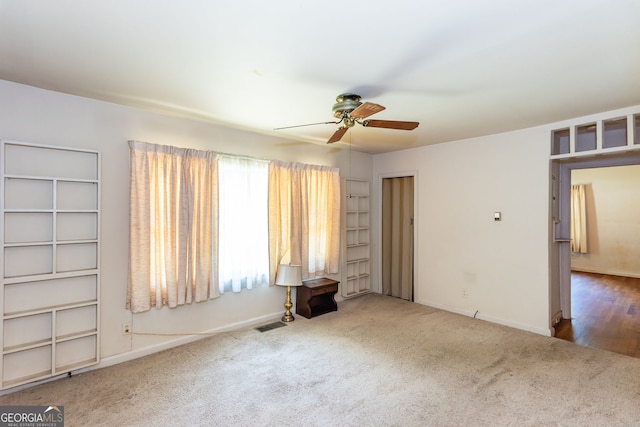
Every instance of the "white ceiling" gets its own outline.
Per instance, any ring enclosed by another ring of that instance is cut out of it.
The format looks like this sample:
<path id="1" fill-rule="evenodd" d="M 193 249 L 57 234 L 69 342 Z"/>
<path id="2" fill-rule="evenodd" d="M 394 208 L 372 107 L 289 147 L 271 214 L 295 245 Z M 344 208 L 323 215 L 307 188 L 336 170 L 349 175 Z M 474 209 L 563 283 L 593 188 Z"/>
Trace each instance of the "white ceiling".
<path id="1" fill-rule="evenodd" d="M 371 118 L 421 122 L 414 132 L 356 127 L 342 139 L 358 150 L 378 153 L 518 129 L 640 104 L 640 0 L 422 0 L 364 1 L 236 0 L 232 1 L 178 0 L 0 0 L 0 79 L 141 108 L 181 115 L 305 142 L 324 144 L 339 125 L 318 125 L 274 132 L 277 127 L 334 120 L 330 110 L 338 93 L 353 92 L 388 108 Z"/>

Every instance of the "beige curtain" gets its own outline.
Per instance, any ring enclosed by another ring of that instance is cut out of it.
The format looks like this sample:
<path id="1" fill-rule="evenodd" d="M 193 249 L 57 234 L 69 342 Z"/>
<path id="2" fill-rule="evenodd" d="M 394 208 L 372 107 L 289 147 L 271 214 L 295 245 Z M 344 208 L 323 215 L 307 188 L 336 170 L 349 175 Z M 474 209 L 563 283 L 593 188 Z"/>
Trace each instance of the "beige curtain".
<path id="1" fill-rule="evenodd" d="M 301 264 L 303 278 L 335 273 L 339 272 L 340 222 L 340 186 L 339 169 L 331 167 L 272 161 L 269 166 L 269 241 L 270 283 L 274 284 L 277 267 L 280 263 Z"/>
<path id="2" fill-rule="evenodd" d="M 216 243 L 217 201 L 217 190 L 216 153 L 130 141 L 130 255 L 129 278 L 126 307 L 135 313 L 146 311 L 153 307 L 174 307 L 188 303 L 202 301 L 219 295 L 213 254 L 217 253 Z"/>
<path id="3" fill-rule="evenodd" d="M 586 200 L 585 194 L 586 186 L 587 185 L 581 184 L 571 186 L 571 223 L 570 227 L 571 247 L 571 252 L 584 253 L 588 253 L 587 240 Z"/>
<path id="4" fill-rule="evenodd" d="M 413 196 L 413 177 L 400 177 L 398 178 L 384 178 L 382 184 L 382 294 L 388 295 L 411 301 L 413 301 Z"/>

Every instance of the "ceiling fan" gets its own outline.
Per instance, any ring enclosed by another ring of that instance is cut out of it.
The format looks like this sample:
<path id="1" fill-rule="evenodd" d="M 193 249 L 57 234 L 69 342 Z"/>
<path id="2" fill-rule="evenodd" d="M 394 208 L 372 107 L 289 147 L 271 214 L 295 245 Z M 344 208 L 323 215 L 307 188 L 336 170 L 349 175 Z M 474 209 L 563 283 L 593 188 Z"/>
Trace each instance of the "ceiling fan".
<path id="1" fill-rule="evenodd" d="M 365 127 L 372 127 L 403 130 L 412 130 L 419 126 L 419 122 L 380 120 L 371 120 L 366 118 L 385 109 L 385 107 L 371 102 L 361 102 L 359 94 L 345 93 L 337 96 L 336 101 L 332 109 L 334 117 L 338 118 L 338 121 L 323 122 L 277 128 L 274 130 L 279 130 L 307 126 L 322 124 L 342 124 L 327 141 L 328 144 L 340 141 L 349 128 L 353 127 L 357 123 Z"/>

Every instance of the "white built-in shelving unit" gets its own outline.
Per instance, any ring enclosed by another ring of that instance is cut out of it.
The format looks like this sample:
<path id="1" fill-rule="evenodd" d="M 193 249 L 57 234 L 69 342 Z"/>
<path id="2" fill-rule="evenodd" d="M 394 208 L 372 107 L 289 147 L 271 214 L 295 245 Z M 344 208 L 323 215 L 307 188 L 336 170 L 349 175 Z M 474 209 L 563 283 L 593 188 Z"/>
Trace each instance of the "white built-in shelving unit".
<path id="1" fill-rule="evenodd" d="M 370 204 L 369 181 L 358 179 L 345 179 L 345 196 L 346 200 L 345 217 L 345 265 L 342 283 L 342 296 L 347 298 L 363 294 L 371 291 L 370 264 Z"/>
<path id="2" fill-rule="evenodd" d="M 640 114 L 636 114 L 574 125 L 551 131 L 551 158 L 561 160 L 567 158 L 621 152 L 640 149 Z"/>
<path id="3" fill-rule="evenodd" d="M 2 289 L 0 296 L 2 311 L 2 329 L 1 388 L 4 389 L 70 372 L 99 362 L 99 302 L 100 159 L 99 152 L 93 151 L 6 141 L 2 141 L 1 187 L 0 208 L 2 212 L 2 226 L 0 232 L 2 247 L 1 273 Z"/>

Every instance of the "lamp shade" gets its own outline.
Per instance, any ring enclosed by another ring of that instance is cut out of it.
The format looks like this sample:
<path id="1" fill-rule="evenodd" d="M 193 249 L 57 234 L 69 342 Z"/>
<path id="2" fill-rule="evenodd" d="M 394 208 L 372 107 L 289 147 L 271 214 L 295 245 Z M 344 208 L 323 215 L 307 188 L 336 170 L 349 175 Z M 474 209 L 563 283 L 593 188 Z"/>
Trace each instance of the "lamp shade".
<path id="1" fill-rule="evenodd" d="M 301 269 L 301 265 L 280 264 L 278 268 L 276 277 L 275 284 L 281 286 L 298 286 L 302 285 Z"/>

